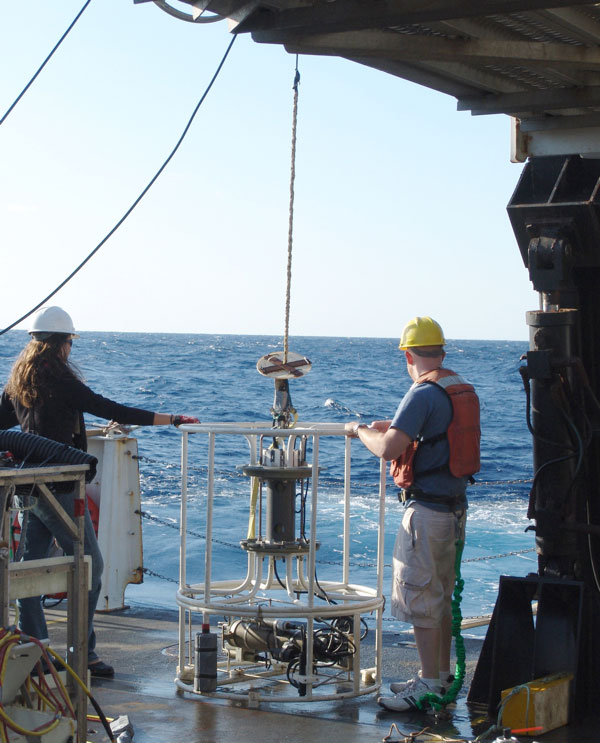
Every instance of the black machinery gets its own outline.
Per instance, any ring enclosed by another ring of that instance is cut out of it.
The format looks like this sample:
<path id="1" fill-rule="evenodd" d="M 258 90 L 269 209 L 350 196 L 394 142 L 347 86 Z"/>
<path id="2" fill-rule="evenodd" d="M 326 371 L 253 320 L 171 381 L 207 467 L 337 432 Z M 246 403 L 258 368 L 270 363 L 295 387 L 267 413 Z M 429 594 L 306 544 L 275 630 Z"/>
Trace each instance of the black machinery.
<path id="1" fill-rule="evenodd" d="M 571 710 L 580 713 L 587 708 L 600 689 L 600 641 L 593 622 L 600 614 L 600 436 L 600 256 L 600 160 L 560 156 L 533 158 L 526 165 L 507 210 L 531 281 L 540 298 L 540 309 L 527 313 L 530 341 L 525 365 L 520 369 L 526 393 L 528 426 L 532 435 L 534 475 L 527 515 L 534 520 L 539 572 L 523 577 L 501 576 L 497 601 L 469 694 L 469 702 L 488 705 L 489 714 L 496 714 L 500 691 L 552 673 L 572 672 Z M 533 613 L 532 602 L 537 600 L 537 616 Z"/>

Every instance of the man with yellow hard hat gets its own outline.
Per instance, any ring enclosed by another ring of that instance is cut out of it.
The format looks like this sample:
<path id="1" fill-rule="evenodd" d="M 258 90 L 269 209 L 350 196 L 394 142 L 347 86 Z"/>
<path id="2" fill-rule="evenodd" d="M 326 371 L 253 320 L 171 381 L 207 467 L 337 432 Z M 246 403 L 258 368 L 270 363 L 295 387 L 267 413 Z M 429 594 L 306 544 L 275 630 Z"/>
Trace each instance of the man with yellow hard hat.
<path id="1" fill-rule="evenodd" d="M 392 421 L 375 421 L 369 426 L 355 422 L 346 424 L 347 434 L 358 438 L 376 456 L 391 462 L 390 471 L 400 490 L 399 497 L 405 508 L 401 527 L 396 538 L 393 561 L 392 614 L 399 620 L 413 624 L 421 668 L 417 678 L 391 683 L 392 695 L 378 697 L 378 704 L 391 711 L 401 712 L 419 709 L 417 702 L 430 692 L 439 696 L 454 679 L 449 670 L 452 633 L 451 599 L 455 581 L 456 542 L 464 539 L 467 503 L 466 488 L 469 478 L 479 470 L 479 401 L 472 386 L 453 371 L 443 368 L 445 339 L 441 326 L 430 317 L 415 317 L 403 328 L 399 348 L 404 352 L 408 372 L 413 384 L 402 400 Z"/>

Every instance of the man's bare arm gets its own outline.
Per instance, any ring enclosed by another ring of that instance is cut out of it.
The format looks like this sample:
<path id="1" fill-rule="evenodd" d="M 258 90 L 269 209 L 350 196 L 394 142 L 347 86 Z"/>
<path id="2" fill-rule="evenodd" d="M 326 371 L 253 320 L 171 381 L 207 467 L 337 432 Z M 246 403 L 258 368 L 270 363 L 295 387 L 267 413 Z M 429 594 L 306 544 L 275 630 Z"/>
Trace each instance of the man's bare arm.
<path id="1" fill-rule="evenodd" d="M 388 461 L 396 459 L 400 457 L 413 440 L 407 434 L 397 428 L 392 428 L 382 431 L 381 421 L 377 421 L 374 426 L 360 426 L 355 422 L 346 424 L 346 430 L 349 435 L 357 435 L 370 452 L 376 456 Z"/>

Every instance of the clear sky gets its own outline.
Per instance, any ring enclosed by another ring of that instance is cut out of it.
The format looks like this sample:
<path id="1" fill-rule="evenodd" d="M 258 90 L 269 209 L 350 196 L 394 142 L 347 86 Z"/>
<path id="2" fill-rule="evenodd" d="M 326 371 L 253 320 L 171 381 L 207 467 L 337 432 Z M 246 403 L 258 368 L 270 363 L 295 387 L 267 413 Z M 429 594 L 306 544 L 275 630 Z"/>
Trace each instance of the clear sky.
<path id="1" fill-rule="evenodd" d="M 457 111 L 454 99 L 343 59 L 301 56 L 290 325 L 291 349 L 294 335 L 397 336 L 406 320 L 425 313 L 439 319 L 449 338 L 526 340 L 525 312 L 538 306 L 505 211 L 523 167 L 509 162 L 509 120 L 506 116 L 476 117 Z M 137 209 L 85 268 L 51 302 L 69 310 L 78 329 L 159 332 L 283 334 L 284 324 L 294 57 L 278 46 L 261 45 L 240 36 L 177 155 Z M 101 240 L 128 209 L 174 146 L 231 40 L 226 22 L 198 26 L 171 18 L 152 3 L 134 5 L 132 0 L 93 0 L 77 25 L 0 130 L 0 241 L 2 253 L 1 327 L 7 326 L 54 289 Z M 32 0 L 0 4 L 0 116 L 4 113 L 83 5 L 83 0 Z"/>

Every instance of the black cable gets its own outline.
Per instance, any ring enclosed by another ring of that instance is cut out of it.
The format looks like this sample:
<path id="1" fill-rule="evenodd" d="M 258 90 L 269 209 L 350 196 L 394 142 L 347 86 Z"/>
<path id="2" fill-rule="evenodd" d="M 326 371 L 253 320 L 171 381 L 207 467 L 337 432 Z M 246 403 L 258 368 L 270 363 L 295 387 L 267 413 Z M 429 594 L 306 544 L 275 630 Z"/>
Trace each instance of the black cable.
<path id="1" fill-rule="evenodd" d="M 530 380 L 527 374 L 527 367 L 520 367 L 519 371 L 521 375 L 526 395 L 526 421 L 527 427 L 533 438 L 535 438 L 538 442 L 561 449 L 573 452 L 575 454 L 576 450 L 571 447 L 567 446 L 563 443 L 550 440 L 540 435 L 533 427 L 531 419 L 531 397 Z"/>
<path id="2" fill-rule="evenodd" d="M 300 535 L 302 539 L 306 540 L 306 503 L 308 494 L 308 490 L 310 479 L 306 479 L 304 482 L 304 489 L 301 484 L 300 499 L 301 497 L 300 520 Z"/>
<path id="3" fill-rule="evenodd" d="M 533 492 L 535 487 L 536 487 L 539 476 L 547 467 L 561 463 L 567 461 L 576 457 L 576 452 L 571 454 L 565 455 L 545 462 L 539 467 L 535 473 L 532 483 L 531 491 Z"/>
<path id="4" fill-rule="evenodd" d="M 582 435 L 573 421 L 561 407 L 559 411 L 563 416 L 567 424 L 571 429 L 575 436 L 578 444 L 578 447 L 576 452 L 577 456 L 577 461 L 574 473 L 572 477 L 571 482 L 567 491 L 567 498 L 578 475 L 582 465 L 585 452 L 585 447 Z"/>
<path id="5" fill-rule="evenodd" d="M 1 336 L 20 323 L 41 307 L 64 287 L 87 263 L 109 239 L 130 215 L 153 185 L 176 153 L 184 139 L 200 107 L 208 94 L 221 70 L 237 36 L 234 35 L 209 84 L 195 108 L 174 148 L 153 177 L 133 203 L 117 223 L 80 264 L 48 295 L 25 314 L 4 329 L 0 331 Z"/>
<path id="6" fill-rule="evenodd" d="M 286 672 L 286 676 L 289 683 L 295 688 L 299 688 L 300 684 L 293 678 L 293 674 L 296 673 L 299 665 L 299 660 L 297 658 L 289 662 Z"/>
<path id="7" fill-rule="evenodd" d="M 282 581 L 279 576 L 277 568 L 277 559 L 273 559 L 273 564 L 275 576 L 278 582 L 282 589 L 287 591 L 287 587 Z M 293 592 L 298 594 L 302 593 L 308 593 L 304 591 L 295 591 Z"/>
<path id="8" fill-rule="evenodd" d="M 21 92 L 14 101 L 0 120 L 0 124 L 1 126 L 35 80 L 50 59 L 74 26 L 92 0 L 87 0 L 82 7 L 74 19 L 38 69 Z"/>
<path id="9" fill-rule="evenodd" d="M 316 592 L 314 595 L 322 599 L 326 600 L 328 604 L 333 605 L 337 604 L 337 602 L 329 597 L 325 590 L 321 586 L 317 577 L 316 569 L 315 568 L 314 579 L 315 583 L 317 587 L 322 594 L 320 597 Z"/>

